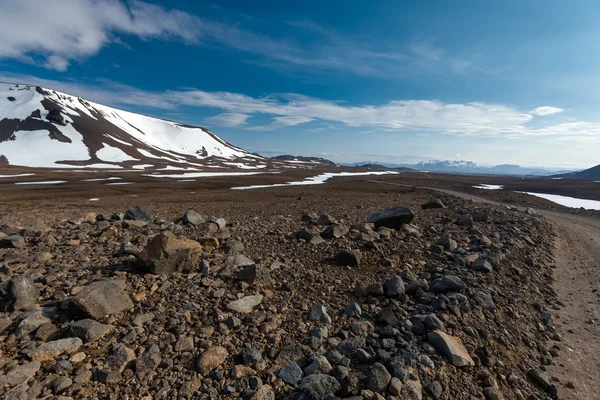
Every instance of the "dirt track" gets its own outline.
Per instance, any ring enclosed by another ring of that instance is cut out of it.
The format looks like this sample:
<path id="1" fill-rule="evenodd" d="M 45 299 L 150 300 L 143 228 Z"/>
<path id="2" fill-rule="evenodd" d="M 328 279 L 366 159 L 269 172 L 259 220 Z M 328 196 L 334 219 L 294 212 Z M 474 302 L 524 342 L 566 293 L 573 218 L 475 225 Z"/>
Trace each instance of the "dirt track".
<path id="1" fill-rule="evenodd" d="M 600 330 L 600 311 L 598 305 L 600 301 L 600 277 L 598 273 L 600 269 L 600 220 L 568 213 L 544 210 L 536 211 L 554 223 L 557 229 L 555 283 L 555 287 L 558 297 L 563 304 L 561 308 L 553 311 L 557 328 L 563 340 L 555 343 L 561 348 L 559 363 L 549 366 L 548 371 L 557 384 L 560 398 L 569 400 L 594 399 L 599 398 L 600 388 Z M 423 188 L 475 201 L 496 204 L 502 203 L 481 197 L 453 190 L 425 187 Z M 390 185 L 409 186 L 376 180 L 369 181 Z"/>

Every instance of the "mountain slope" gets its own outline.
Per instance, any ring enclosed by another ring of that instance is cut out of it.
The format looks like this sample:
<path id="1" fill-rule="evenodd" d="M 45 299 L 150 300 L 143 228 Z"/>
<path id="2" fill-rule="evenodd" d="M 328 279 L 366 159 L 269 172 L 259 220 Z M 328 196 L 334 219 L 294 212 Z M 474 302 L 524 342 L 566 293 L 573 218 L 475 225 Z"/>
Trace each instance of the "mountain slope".
<path id="1" fill-rule="evenodd" d="M 198 166 L 254 168 L 263 168 L 267 166 L 263 157 L 245 151 L 228 143 L 206 129 L 119 110 L 87 101 L 81 98 L 41 87 L 0 83 L 0 161 L 6 164 L 36 167 L 76 166 L 111 167 L 129 167 L 146 165 L 161 166 Z"/>

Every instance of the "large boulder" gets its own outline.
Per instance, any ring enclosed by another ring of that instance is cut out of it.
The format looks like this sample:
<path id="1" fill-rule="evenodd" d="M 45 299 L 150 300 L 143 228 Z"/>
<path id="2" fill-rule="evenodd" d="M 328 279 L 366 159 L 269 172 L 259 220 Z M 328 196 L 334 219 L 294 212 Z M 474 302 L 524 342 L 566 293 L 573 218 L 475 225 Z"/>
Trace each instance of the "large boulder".
<path id="1" fill-rule="evenodd" d="M 414 218 L 414 212 L 410 208 L 406 207 L 393 207 L 372 215 L 369 217 L 368 222 L 374 224 L 376 229 L 382 226 L 393 229 L 400 229 L 403 224 L 409 224 Z"/>
<path id="2" fill-rule="evenodd" d="M 129 220 L 152 222 L 153 218 L 152 214 L 144 207 L 140 205 L 137 205 L 130 208 L 126 211 L 124 215 L 124 219 Z"/>
<path id="3" fill-rule="evenodd" d="M 459 338 L 447 334 L 439 330 L 436 330 L 428 333 L 428 342 L 444 355 L 453 365 L 457 367 L 474 366 L 475 364 Z"/>
<path id="4" fill-rule="evenodd" d="M 8 284 L 8 300 L 10 308 L 14 311 L 29 309 L 33 308 L 37 302 L 39 294 L 39 289 L 34 284 L 32 280 L 24 276 L 18 276 L 10 280 Z"/>
<path id="5" fill-rule="evenodd" d="M 97 320 L 109 315 L 132 309 L 134 305 L 129 296 L 125 291 L 125 283 L 118 280 L 102 280 L 93 282 L 87 286 L 73 298 L 69 300 L 69 309 L 73 314 L 80 315 Z"/>
<path id="6" fill-rule="evenodd" d="M 143 261 L 150 272 L 156 274 L 170 274 L 176 272 L 188 272 L 198 265 L 200 256 L 202 252 L 202 245 L 194 240 L 176 236 L 172 233 L 167 231 L 159 234 L 144 248 L 139 258 Z"/>

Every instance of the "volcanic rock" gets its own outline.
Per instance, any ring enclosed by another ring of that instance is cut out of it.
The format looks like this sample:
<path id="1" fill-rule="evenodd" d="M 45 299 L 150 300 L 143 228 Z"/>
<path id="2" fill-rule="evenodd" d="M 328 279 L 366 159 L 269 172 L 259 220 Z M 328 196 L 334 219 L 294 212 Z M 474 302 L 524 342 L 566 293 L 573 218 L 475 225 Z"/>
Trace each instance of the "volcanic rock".
<path id="1" fill-rule="evenodd" d="M 84 319 L 74 323 L 69 326 L 69 334 L 73 337 L 77 337 L 81 339 L 85 342 L 89 342 L 94 341 L 102 337 L 112 330 L 115 326 L 108 324 L 103 324 L 95 321 L 91 319 Z"/>
<path id="2" fill-rule="evenodd" d="M 44 361 L 52 359 L 64 353 L 71 354 L 77 351 L 83 344 L 81 338 L 65 338 L 67 339 L 62 339 L 45 343 L 42 344 L 28 353 L 28 357 L 33 361 Z"/>
<path id="3" fill-rule="evenodd" d="M 356 250 L 340 250 L 335 257 L 336 261 L 341 265 L 348 266 L 359 266 L 361 259 L 361 255 L 360 251 Z"/>
<path id="4" fill-rule="evenodd" d="M 428 342 L 441 352 L 453 365 L 458 367 L 471 366 L 475 366 L 474 362 L 465 348 L 459 338 L 445 334 L 444 332 L 438 330 L 428 333 Z"/>
<path id="5" fill-rule="evenodd" d="M 134 306 L 128 294 L 124 292 L 125 285 L 122 281 L 116 280 L 102 280 L 93 282 L 87 286 L 73 298 L 68 304 L 69 309 L 73 314 L 86 316 L 93 319 L 97 320 L 109 315 L 132 309 Z"/>
<path id="6" fill-rule="evenodd" d="M 227 306 L 228 309 L 241 313 L 248 313 L 252 312 L 253 307 L 261 303 L 264 295 L 258 294 L 256 295 L 246 296 L 236 301 L 231 302 Z"/>
<path id="7" fill-rule="evenodd" d="M 206 350 L 199 358 L 197 362 L 197 368 L 201 375 L 205 375 L 225 362 L 229 354 L 226 348 L 219 346 L 215 346 Z"/>
<path id="8" fill-rule="evenodd" d="M 32 280 L 24 276 L 17 276 L 10 280 L 7 287 L 9 304 L 12 310 L 16 311 L 33 308 L 37 302 L 39 294 L 39 290 L 35 285 Z"/>
<path id="9" fill-rule="evenodd" d="M 194 210 L 188 210 L 184 215 L 182 219 L 182 223 L 185 225 L 200 225 L 206 222 L 205 218 Z"/>
<path id="10" fill-rule="evenodd" d="M 445 208 L 445 206 L 441 199 L 433 198 L 422 204 L 421 207 L 423 209 L 434 209 Z"/>
<path id="11" fill-rule="evenodd" d="M 198 266 L 199 260 L 202 253 L 202 245 L 196 241 L 182 237 L 176 237 L 172 232 L 162 232 L 153 239 L 144 249 L 140 255 L 140 258 L 152 274 L 170 274 L 176 272 L 187 272 Z"/>
<path id="12" fill-rule="evenodd" d="M 24 238 L 20 235 L 12 235 L 1 238 L 0 239 L 0 248 L 21 248 L 25 246 L 25 242 Z"/>
<path id="13" fill-rule="evenodd" d="M 400 229 L 403 224 L 409 224 L 414 218 L 414 213 L 410 208 L 406 207 L 393 207 L 372 215 L 369 217 L 368 222 L 374 224 L 376 229 L 382 226 L 393 229 Z"/>
<path id="14" fill-rule="evenodd" d="M 125 220 L 132 220 L 149 222 L 153 222 L 153 217 L 151 213 L 144 207 L 140 205 L 136 205 L 126 210 L 124 217 Z"/>

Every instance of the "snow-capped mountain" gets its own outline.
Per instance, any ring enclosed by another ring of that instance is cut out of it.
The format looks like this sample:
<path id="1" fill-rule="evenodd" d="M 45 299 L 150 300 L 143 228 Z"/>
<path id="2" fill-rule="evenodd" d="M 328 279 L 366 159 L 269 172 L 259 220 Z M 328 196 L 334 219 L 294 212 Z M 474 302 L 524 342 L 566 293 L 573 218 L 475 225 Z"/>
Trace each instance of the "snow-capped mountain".
<path id="1" fill-rule="evenodd" d="M 414 165 L 415 169 L 423 170 L 440 171 L 440 170 L 449 171 L 455 170 L 456 172 L 463 171 L 469 171 L 476 170 L 482 168 L 477 164 L 470 161 L 458 161 L 446 160 L 442 161 L 438 160 L 431 160 L 429 161 L 423 161 L 418 163 Z"/>
<path id="2" fill-rule="evenodd" d="M 249 153 L 225 141 L 206 129 L 119 110 L 87 101 L 81 98 L 49 89 L 34 86 L 0 83 L 0 164 L 36 167 L 49 167 L 90 166 L 97 168 L 130 167 L 134 168 L 176 166 L 188 167 L 267 168 L 268 159 Z"/>

